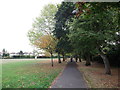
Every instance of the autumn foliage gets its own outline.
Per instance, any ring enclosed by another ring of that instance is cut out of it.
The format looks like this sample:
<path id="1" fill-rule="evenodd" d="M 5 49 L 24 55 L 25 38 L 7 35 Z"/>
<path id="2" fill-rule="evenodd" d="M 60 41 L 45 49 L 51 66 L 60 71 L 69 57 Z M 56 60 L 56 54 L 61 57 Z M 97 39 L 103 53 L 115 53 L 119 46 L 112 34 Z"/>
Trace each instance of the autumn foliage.
<path id="1" fill-rule="evenodd" d="M 56 39 L 51 35 L 41 35 L 43 36 L 39 37 L 40 38 L 35 41 L 35 46 L 37 46 L 37 47 L 45 50 L 51 53 L 55 50 L 56 44 Z"/>

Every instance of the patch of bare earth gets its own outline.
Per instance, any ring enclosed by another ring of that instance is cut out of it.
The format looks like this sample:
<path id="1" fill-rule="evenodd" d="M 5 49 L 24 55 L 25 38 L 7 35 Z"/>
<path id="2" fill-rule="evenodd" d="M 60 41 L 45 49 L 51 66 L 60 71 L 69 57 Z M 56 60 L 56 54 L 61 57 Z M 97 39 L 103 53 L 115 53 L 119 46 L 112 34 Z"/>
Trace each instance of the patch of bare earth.
<path id="1" fill-rule="evenodd" d="M 119 81 L 118 83 L 118 72 L 118 68 L 120 71 L 120 68 L 111 67 L 111 69 L 112 75 L 106 75 L 104 69 L 105 71 L 104 66 L 104 65 L 99 63 L 93 62 L 91 66 L 85 66 L 85 62 L 84 61 L 80 63 L 76 63 L 78 64 L 78 69 L 82 72 L 83 72 L 84 77 L 88 84 L 90 88 L 116 88 L 120 88 L 120 87 L 118 87 L 118 84 L 119 82 L 120 83 Z"/>

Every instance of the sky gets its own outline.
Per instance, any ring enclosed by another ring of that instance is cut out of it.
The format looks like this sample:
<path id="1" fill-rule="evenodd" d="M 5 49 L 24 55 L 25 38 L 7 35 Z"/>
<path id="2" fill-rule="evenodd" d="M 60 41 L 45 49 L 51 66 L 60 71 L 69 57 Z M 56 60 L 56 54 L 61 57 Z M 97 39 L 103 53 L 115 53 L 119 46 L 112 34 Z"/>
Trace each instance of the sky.
<path id="1" fill-rule="evenodd" d="M 49 4 L 47 3 L 52 3 L 54 4 L 59 3 L 63 0 L 0 0 L 0 51 L 1 53 L 4 47 L 8 52 L 19 52 L 21 49 L 24 52 L 32 52 L 34 48 L 30 45 L 29 38 L 27 36 L 27 32 L 32 28 L 32 24 L 35 18 L 40 15 L 40 10 L 42 10 L 43 6 Z"/>

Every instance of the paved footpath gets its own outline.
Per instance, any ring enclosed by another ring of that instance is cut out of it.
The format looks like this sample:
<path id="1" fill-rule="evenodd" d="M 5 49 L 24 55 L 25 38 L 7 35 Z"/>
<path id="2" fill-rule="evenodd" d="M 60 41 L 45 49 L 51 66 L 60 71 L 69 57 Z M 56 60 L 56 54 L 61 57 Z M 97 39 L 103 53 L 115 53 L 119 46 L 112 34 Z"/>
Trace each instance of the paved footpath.
<path id="1" fill-rule="evenodd" d="M 83 78 L 82 74 L 77 68 L 77 64 L 74 62 L 68 62 L 67 66 L 66 67 L 60 76 L 59 76 L 57 80 L 55 80 L 55 83 L 50 87 L 53 88 L 87 88 L 87 85 L 84 79 Z"/>

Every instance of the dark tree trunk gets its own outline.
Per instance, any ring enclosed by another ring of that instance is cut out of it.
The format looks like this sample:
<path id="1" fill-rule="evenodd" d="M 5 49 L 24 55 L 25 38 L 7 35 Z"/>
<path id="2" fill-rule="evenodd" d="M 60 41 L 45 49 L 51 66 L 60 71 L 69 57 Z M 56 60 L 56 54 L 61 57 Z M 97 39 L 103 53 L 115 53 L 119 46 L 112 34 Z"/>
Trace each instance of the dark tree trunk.
<path id="1" fill-rule="evenodd" d="M 58 63 L 61 63 L 61 60 L 59 52 L 58 55 Z"/>
<path id="2" fill-rule="evenodd" d="M 79 59 L 79 62 L 81 62 L 81 56 L 79 54 L 79 58 L 78 56 Z"/>
<path id="3" fill-rule="evenodd" d="M 65 61 L 65 56 L 66 55 L 62 54 L 63 58 L 63 61 Z"/>
<path id="4" fill-rule="evenodd" d="M 73 60 L 73 58 L 71 56 L 70 59 L 71 63 Z"/>
<path id="5" fill-rule="evenodd" d="M 82 62 L 81 59 L 82 58 L 79 58 L 79 62 Z"/>
<path id="6" fill-rule="evenodd" d="M 51 62 L 53 68 L 53 56 L 51 52 Z"/>
<path id="7" fill-rule="evenodd" d="M 90 56 L 87 56 L 86 59 L 86 64 L 84 65 L 89 66 L 91 65 L 90 60 Z"/>
<path id="8" fill-rule="evenodd" d="M 75 57 L 76 63 L 78 61 L 78 57 Z"/>
<path id="9" fill-rule="evenodd" d="M 107 55 L 101 54 L 100 55 L 103 60 L 105 67 L 105 73 L 109 75 L 111 75 L 110 65 L 107 57 L 105 56 Z"/>

